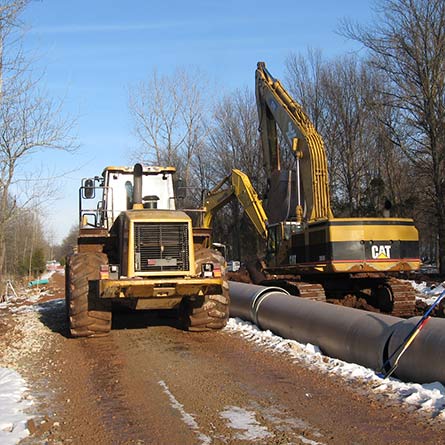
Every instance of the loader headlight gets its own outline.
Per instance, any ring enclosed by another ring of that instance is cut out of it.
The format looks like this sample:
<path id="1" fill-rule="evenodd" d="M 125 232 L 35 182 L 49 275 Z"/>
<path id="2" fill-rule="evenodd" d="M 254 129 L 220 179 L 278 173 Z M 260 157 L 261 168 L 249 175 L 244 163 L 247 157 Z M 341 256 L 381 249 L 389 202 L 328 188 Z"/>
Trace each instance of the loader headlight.
<path id="1" fill-rule="evenodd" d="M 203 265 L 202 263 L 201 270 L 202 276 L 206 278 L 210 278 L 213 277 L 213 273 L 214 267 L 212 263 L 204 263 Z"/>

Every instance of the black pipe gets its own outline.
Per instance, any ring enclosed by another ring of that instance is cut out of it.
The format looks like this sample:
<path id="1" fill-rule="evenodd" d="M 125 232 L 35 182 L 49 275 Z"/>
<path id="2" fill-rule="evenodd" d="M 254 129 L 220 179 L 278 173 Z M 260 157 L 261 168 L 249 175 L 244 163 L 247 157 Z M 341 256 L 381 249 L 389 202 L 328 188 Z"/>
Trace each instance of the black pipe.
<path id="1" fill-rule="evenodd" d="M 142 206 L 142 184 L 143 168 L 141 164 L 137 162 L 134 166 L 133 177 L 133 208 L 141 208 Z"/>
<path id="2" fill-rule="evenodd" d="M 428 383 L 436 381 L 445 383 L 445 319 L 431 318 L 419 333 L 406 351 L 401 357 L 394 375 L 403 380 L 408 381 L 414 381 L 420 383 Z M 389 356 L 395 355 L 390 362 L 391 367 L 400 351 L 399 347 L 413 330 L 420 318 L 421 317 L 414 317 L 403 321 L 397 325 L 389 341 L 388 352 Z"/>
<path id="3" fill-rule="evenodd" d="M 399 318 L 382 314 L 378 314 L 301 298 L 288 295 L 274 293 L 268 298 L 264 298 L 257 310 L 258 325 L 263 329 L 268 329 L 285 338 L 291 338 L 303 343 L 310 343 L 318 346 L 325 355 L 358 364 L 374 369 L 378 369 L 384 365 L 384 348 L 395 324 L 400 322 Z"/>
<path id="4" fill-rule="evenodd" d="M 231 302 L 230 313 L 231 317 L 239 317 L 257 324 L 262 330 L 269 330 L 282 337 L 318 346 L 325 355 L 368 367 L 375 370 L 380 370 L 388 359 L 406 338 L 418 321 L 418 316 L 407 320 L 379 313 L 374 313 L 305 299 L 287 294 L 279 289 L 241 283 L 229 282 Z M 436 318 L 429 321 L 402 357 L 398 366 L 393 375 L 402 380 L 423 383 L 437 381 L 445 383 L 445 320 Z M 395 353 L 391 366 L 397 356 Z"/>
<path id="5" fill-rule="evenodd" d="M 268 287 L 251 284 L 246 285 L 245 283 L 229 282 L 229 291 L 232 296 L 233 293 L 236 297 L 230 302 L 230 315 L 233 317 L 238 317 L 252 322 L 256 324 L 256 314 L 254 310 L 255 302 L 265 294 L 268 294 L 275 291 L 287 294 L 288 292 L 278 287 Z"/>
<path id="6" fill-rule="evenodd" d="M 230 315 L 239 317 L 250 321 L 258 325 L 262 330 L 270 330 L 284 338 L 293 339 L 303 343 L 310 343 L 318 346 L 324 354 L 350 362 L 359 364 L 375 369 L 382 367 L 384 362 L 384 348 L 395 324 L 399 323 L 401 319 L 387 315 L 368 312 L 305 299 L 289 295 L 280 289 L 239 283 L 229 282 L 231 300 Z"/>

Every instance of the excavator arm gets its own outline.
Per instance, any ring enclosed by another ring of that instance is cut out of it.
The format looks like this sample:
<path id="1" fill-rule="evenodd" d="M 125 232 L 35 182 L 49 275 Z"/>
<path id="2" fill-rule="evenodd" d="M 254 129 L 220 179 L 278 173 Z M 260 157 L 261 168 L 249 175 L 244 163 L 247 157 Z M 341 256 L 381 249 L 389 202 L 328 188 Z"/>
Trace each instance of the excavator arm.
<path id="1" fill-rule="evenodd" d="M 267 217 L 263 208 L 262 203 L 252 185 L 248 176 L 239 170 L 233 169 L 231 174 L 225 178 L 213 189 L 206 195 L 204 206 L 205 211 L 203 221 L 204 228 L 210 228 L 214 214 L 231 200 L 237 198 L 240 203 L 259 234 L 263 239 L 267 239 Z"/>
<path id="2" fill-rule="evenodd" d="M 326 220 L 333 217 L 330 204 L 327 162 L 322 139 L 300 105 L 293 100 L 278 80 L 274 78 L 267 70 L 264 62 L 259 62 L 256 71 L 256 98 L 258 110 L 265 168 L 270 183 L 273 178 L 274 173 L 281 170 L 280 163 L 280 152 L 277 134 L 277 125 L 280 129 L 282 136 L 294 153 L 297 165 L 296 173 L 297 199 L 296 217 L 298 222 L 303 220 L 303 207 L 305 207 L 306 221 L 311 222 Z"/>

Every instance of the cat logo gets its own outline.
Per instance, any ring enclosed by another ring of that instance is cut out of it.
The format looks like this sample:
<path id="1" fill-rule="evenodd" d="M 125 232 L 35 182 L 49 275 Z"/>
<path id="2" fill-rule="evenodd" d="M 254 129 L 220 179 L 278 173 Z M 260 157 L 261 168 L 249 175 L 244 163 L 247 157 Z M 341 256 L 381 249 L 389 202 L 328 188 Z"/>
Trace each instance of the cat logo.
<path id="1" fill-rule="evenodd" d="M 391 257 L 390 253 L 391 249 L 391 245 L 383 245 L 377 246 L 379 245 L 373 245 L 371 248 L 371 255 L 373 259 L 386 259 Z"/>

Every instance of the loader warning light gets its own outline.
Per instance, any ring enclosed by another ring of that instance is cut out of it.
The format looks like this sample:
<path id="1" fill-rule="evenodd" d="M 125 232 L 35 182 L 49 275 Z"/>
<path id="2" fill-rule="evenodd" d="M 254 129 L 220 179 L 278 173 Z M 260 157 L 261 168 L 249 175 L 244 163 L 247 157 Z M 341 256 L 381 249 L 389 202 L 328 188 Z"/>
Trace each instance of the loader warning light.
<path id="1" fill-rule="evenodd" d="M 222 276 L 221 267 L 218 263 L 217 265 L 214 265 L 213 276 L 218 278 Z"/>
<path id="2" fill-rule="evenodd" d="M 100 266 L 100 279 L 108 279 L 109 277 L 109 269 L 107 264 Z"/>
<path id="3" fill-rule="evenodd" d="M 221 266 L 220 264 L 206 263 L 202 265 L 203 275 L 205 277 L 222 277 Z"/>

